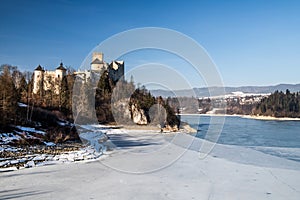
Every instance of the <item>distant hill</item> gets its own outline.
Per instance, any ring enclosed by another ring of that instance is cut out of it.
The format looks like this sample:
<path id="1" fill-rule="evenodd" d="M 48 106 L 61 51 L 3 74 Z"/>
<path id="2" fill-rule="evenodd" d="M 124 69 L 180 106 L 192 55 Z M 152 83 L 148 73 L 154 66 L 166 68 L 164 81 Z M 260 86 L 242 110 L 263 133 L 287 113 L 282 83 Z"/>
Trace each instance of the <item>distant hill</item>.
<path id="1" fill-rule="evenodd" d="M 156 96 L 169 97 L 181 96 L 182 97 L 199 97 L 216 96 L 222 94 L 223 88 L 221 87 L 211 87 L 208 89 L 207 87 L 204 88 L 197 88 L 182 90 L 168 91 L 170 90 L 150 90 L 152 95 Z M 252 86 L 230 87 L 224 87 L 226 94 L 231 94 L 229 93 L 240 91 L 246 93 L 272 93 L 277 90 L 280 91 L 286 91 L 286 89 L 288 89 L 292 92 L 296 92 L 300 91 L 300 84 L 278 84 L 280 85 L 270 86 Z M 210 88 L 210 94 L 209 91 Z"/>

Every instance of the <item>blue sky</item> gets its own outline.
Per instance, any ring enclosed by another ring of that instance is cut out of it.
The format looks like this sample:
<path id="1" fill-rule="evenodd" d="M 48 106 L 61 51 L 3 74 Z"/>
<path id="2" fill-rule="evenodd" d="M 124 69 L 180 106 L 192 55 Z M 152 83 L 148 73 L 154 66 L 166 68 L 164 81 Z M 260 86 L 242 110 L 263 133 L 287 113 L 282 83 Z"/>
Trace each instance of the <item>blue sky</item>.
<path id="1" fill-rule="evenodd" d="M 280 83 L 300 83 L 300 1 L 267 1 L 220 1 L 213 0 L 181 1 L 149 1 L 144 0 L 136 1 L 73 1 L 69 0 L 51 1 L 40 0 L 30 1 L 1 1 L 0 21 L 1 25 L 0 34 L 0 64 L 6 63 L 16 65 L 23 70 L 32 70 L 39 64 L 51 70 L 60 64 L 61 59 L 67 65 L 77 69 L 90 51 L 98 44 L 114 34 L 134 28 L 145 27 L 161 27 L 173 29 L 183 33 L 194 39 L 205 48 L 216 64 L 223 78 L 225 85 L 230 86 L 255 85 L 272 85 Z M 165 63 L 169 59 L 168 55 L 156 55 L 154 57 L 138 54 L 126 59 L 127 69 L 131 69 L 136 64 L 148 58 L 152 62 L 156 60 Z M 185 66 L 181 62 L 171 61 L 170 66 L 181 71 Z M 196 87 L 203 86 L 203 82 L 191 75 L 191 84 Z"/>

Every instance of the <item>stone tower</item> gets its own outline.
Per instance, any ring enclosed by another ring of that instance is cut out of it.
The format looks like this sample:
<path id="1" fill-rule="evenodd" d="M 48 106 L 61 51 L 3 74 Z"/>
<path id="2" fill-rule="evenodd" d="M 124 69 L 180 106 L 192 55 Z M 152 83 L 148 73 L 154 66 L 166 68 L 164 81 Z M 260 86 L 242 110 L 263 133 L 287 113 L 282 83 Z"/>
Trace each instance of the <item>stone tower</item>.
<path id="1" fill-rule="evenodd" d="M 66 76 L 66 70 L 63 66 L 63 64 L 61 61 L 60 66 L 57 67 L 55 71 L 56 74 L 56 78 L 62 80 L 63 77 Z"/>
<path id="2" fill-rule="evenodd" d="M 43 79 L 43 75 L 44 71 L 42 67 L 39 65 L 34 71 L 34 77 L 33 92 L 34 94 L 38 93 L 39 90 L 43 83 L 42 84 Z"/>
<path id="3" fill-rule="evenodd" d="M 94 52 L 93 55 L 91 65 L 91 70 L 94 71 L 100 72 L 101 71 L 106 69 L 105 62 L 104 64 L 103 57 L 103 53 L 98 52 Z"/>

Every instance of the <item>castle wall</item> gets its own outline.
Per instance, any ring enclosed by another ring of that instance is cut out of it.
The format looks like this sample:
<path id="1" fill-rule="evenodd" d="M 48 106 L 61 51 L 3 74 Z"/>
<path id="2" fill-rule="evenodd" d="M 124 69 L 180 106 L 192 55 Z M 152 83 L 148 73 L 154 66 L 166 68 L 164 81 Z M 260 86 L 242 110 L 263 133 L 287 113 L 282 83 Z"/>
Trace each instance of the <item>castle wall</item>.
<path id="1" fill-rule="evenodd" d="M 40 82 L 43 78 L 43 72 L 41 71 L 34 71 L 34 77 L 33 92 L 35 94 L 37 94 L 40 88 Z"/>
<path id="2" fill-rule="evenodd" d="M 98 72 L 106 70 L 106 66 L 105 63 L 101 63 L 103 64 L 91 64 L 91 70 L 94 71 L 100 71 Z"/>
<path id="3" fill-rule="evenodd" d="M 56 78 L 61 79 L 65 76 L 66 76 L 66 71 L 58 69 L 57 70 L 56 68 L 55 73 Z"/>

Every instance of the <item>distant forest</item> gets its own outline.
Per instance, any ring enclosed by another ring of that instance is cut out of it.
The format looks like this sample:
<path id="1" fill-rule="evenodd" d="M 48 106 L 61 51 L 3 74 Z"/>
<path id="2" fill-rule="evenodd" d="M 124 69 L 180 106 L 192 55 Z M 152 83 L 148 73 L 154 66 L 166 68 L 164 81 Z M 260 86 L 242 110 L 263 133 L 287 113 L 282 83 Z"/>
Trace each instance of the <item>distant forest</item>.
<path id="1" fill-rule="evenodd" d="M 289 117 L 293 118 L 300 117 L 300 92 L 292 93 L 287 89 L 285 93 L 281 91 L 276 91 L 266 98 L 263 98 L 259 104 L 256 107 L 253 112 L 253 114 L 261 115 L 265 116 L 282 117 Z"/>
<path id="2" fill-rule="evenodd" d="M 205 114 L 214 109 L 216 109 L 215 114 L 224 114 L 224 113 L 232 115 L 234 114 L 243 115 L 256 115 L 277 117 L 281 117 L 300 118 L 300 92 L 291 93 L 288 89 L 285 93 L 281 91 L 276 91 L 267 97 L 262 98 L 261 100 L 257 102 L 253 101 L 249 103 L 243 103 L 239 98 L 233 99 L 228 98 L 225 100 L 226 104 L 226 109 L 224 111 L 225 105 L 221 103 L 224 100 L 220 99 L 212 99 L 208 98 L 204 99 L 198 99 L 193 97 L 189 97 L 167 98 L 167 102 L 174 108 L 180 108 L 181 113 L 188 114 L 193 114 L 197 113 L 201 114 Z M 252 96 L 244 97 L 244 100 L 254 99 L 253 95 Z"/>

